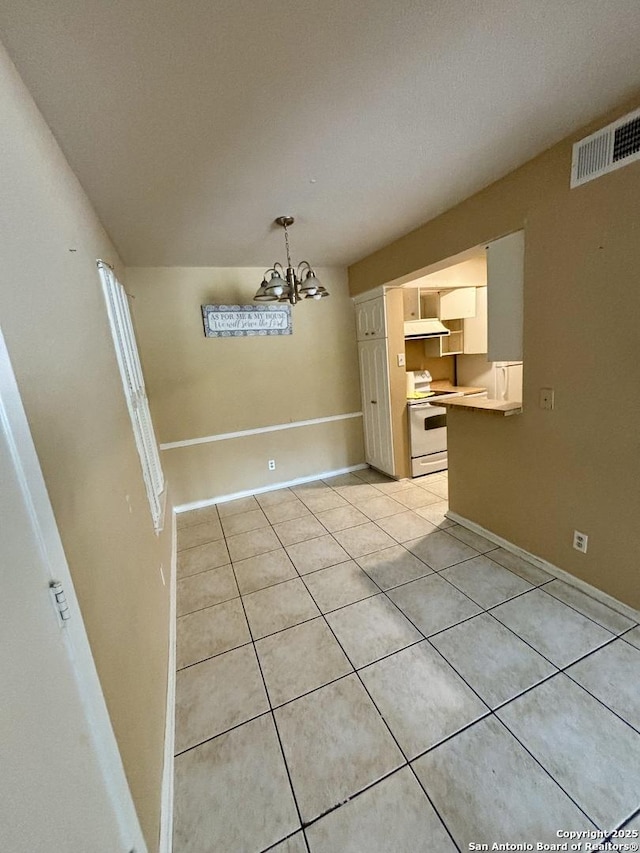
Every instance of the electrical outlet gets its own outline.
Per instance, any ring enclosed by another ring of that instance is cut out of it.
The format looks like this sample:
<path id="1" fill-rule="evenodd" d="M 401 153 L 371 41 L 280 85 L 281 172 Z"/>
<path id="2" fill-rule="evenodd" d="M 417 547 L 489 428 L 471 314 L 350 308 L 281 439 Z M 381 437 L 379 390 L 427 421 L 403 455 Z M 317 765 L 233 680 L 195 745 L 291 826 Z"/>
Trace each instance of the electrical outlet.
<path id="1" fill-rule="evenodd" d="M 276 468 L 276 463 L 274 459 L 270 459 L 269 461 L 268 459 L 268 470 L 273 472 Z"/>
<path id="2" fill-rule="evenodd" d="M 573 548 L 583 553 L 587 553 L 588 541 L 588 535 L 574 529 L 573 542 Z"/>
<path id="3" fill-rule="evenodd" d="M 540 391 L 539 405 L 541 409 L 550 410 L 554 410 L 554 390 L 551 388 L 541 388 Z"/>
<path id="4" fill-rule="evenodd" d="M 405 359 L 405 355 L 404 353 L 400 353 L 398 354 L 397 355 L 397 363 L 398 367 L 405 367 L 406 362 Z"/>

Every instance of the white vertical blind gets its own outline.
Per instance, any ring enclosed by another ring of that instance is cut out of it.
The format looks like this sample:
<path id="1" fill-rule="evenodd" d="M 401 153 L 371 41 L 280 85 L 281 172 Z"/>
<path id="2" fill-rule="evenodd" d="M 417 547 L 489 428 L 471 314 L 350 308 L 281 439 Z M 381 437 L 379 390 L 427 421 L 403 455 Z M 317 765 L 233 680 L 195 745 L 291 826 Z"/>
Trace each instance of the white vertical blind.
<path id="1" fill-rule="evenodd" d="M 135 338 L 131 316 L 124 288 L 116 278 L 112 269 L 104 261 L 98 261 L 98 267 L 103 287 L 111 329 L 138 452 L 154 525 L 157 531 L 163 527 L 163 505 L 164 479 L 147 398 L 143 375 Z"/>

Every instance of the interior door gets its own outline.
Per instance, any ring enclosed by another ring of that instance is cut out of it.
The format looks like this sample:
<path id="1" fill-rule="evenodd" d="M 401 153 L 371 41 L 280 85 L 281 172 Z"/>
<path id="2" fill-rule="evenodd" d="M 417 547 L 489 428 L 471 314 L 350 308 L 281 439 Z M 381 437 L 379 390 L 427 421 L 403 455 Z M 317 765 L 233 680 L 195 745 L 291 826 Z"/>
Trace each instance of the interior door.
<path id="1" fill-rule="evenodd" d="M 359 349 L 366 460 L 369 464 L 386 473 L 393 475 L 393 451 L 390 409 L 390 395 L 386 343 L 386 338 L 359 343 Z"/>
<path id="2" fill-rule="evenodd" d="M 105 720 L 94 713 L 100 702 L 106 717 L 103 697 L 86 664 L 89 648 L 40 469 L 3 341 L 0 333 L 0 517 L 3 523 L 0 538 L 0 578 L 3 605 L 0 623 L 0 850 L 15 853 L 129 853 L 146 851 L 128 792 L 117 785 L 126 785 L 118 754 L 105 731 Z M 54 578 L 62 580 L 69 607 L 70 621 L 60 622 L 49 585 Z"/>
<path id="3" fill-rule="evenodd" d="M 371 461 L 375 456 L 375 435 L 374 412 L 371 400 L 375 392 L 371 358 L 371 342 L 361 342 L 358 346 L 361 388 L 365 453 L 365 460 L 372 465 Z"/>

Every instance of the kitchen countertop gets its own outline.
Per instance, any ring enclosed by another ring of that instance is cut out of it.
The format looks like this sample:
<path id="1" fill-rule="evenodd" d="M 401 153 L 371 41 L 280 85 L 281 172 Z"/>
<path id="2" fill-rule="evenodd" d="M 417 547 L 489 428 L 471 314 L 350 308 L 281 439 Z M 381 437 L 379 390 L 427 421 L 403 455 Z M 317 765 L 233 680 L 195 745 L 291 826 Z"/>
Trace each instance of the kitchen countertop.
<path id="1" fill-rule="evenodd" d="M 446 398 L 438 401 L 438 405 L 448 407 L 465 409 L 494 414 L 501 416 L 509 416 L 522 413 L 522 403 L 520 402 L 493 400 L 484 398 L 476 398 L 466 399 L 463 397 L 453 397 L 448 399 Z"/>
<path id="2" fill-rule="evenodd" d="M 435 380 L 430 383 L 431 390 L 438 392 L 452 391 L 466 395 L 478 394 L 486 392 L 487 388 L 482 387 L 462 386 L 453 385 L 449 380 Z"/>

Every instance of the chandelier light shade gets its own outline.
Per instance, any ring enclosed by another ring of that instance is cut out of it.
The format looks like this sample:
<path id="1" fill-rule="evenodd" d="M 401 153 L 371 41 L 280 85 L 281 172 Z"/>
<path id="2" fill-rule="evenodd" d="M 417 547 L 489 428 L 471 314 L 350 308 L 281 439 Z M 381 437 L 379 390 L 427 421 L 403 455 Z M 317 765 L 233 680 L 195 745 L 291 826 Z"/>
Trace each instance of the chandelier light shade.
<path id="1" fill-rule="evenodd" d="M 284 229 L 287 260 L 286 270 L 278 261 L 264 273 L 262 282 L 254 297 L 255 302 L 287 302 L 294 305 L 302 299 L 312 299 L 317 300 L 330 296 L 329 292 L 322 286 L 313 269 L 307 261 L 302 261 L 295 270 L 291 261 L 288 232 L 287 228 L 294 223 L 294 217 L 280 216 L 274 222 Z"/>

